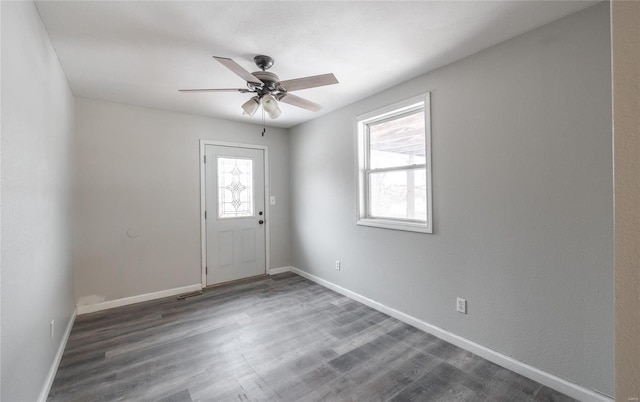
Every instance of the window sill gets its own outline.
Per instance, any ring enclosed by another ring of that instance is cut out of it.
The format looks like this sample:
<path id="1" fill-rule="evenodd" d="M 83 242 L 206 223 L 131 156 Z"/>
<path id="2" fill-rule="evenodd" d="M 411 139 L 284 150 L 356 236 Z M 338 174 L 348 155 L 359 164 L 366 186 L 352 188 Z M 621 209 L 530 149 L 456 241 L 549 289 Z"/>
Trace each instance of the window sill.
<path id="1" fill-rule="evenodd" d="M 433 233 L 431 225 L 426 223 L 407 222 L 391 220 L 380 219 L 364 218 L 360 218 L 356 223 L 361 226 L 366 226 L 373 227 L 396 230 L 415 232 L 424 233 Z"/>

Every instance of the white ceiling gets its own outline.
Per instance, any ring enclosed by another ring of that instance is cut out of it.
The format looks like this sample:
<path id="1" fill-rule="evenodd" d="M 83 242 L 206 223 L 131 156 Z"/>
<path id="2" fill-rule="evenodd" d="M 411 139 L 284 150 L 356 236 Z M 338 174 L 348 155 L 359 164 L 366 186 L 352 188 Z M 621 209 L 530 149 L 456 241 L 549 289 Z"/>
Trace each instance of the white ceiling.
<path id="1" fill-rule="evenodd" d="M 325 106 L 318 114 L 281 103 L 282 116 L 267 123 L 273 126 L 290 127 L 462 58 L 596 3 L 592 1 L 331 1 L 304 2 L 300 1 L 196 1 L 132 2 L 106 1 L 41 1 L 36 4 L 75 95 L 112 101 L 260 124 L 260 112 L 252 117 L 242 116 L 240 106 L 252 94 L 232 93 L 178 93 L 180 88 L 245 88 L 245 82 L 213 59 L 212 55 L 232 58 L 250 72 L 258 69 L 253 63 L 253 55 L 265 54 L 275 58 L 272 69 L 282 80 L 333 72 L 341 84 L 298 91 L 298 95 Z"/>

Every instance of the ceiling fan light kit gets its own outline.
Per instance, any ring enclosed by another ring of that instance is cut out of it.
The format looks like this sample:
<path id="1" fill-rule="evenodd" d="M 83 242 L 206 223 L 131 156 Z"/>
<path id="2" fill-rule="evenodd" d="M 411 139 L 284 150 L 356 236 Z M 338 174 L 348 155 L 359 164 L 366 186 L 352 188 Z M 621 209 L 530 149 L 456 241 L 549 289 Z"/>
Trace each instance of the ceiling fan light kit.
<path id="1" fill-rule="evenodd" d="M 275 63 L 271 57 L 264 55 L 258 55 L 253 58 L 256 66 L 262 70 L 250 73 L 232 59 L 214 56 L 212 57 L 247 82 L 247 88 L 203 89 L 181 89 L 180 92 L 230 92 L 253 93 L 257 94 L 242 105 L 243 113 L 249 116 L 254 116 L 260 105 L 272 120 L 278 117 L 282 114 L 277 102 L 281 102 L 312 111 L 319 111 L 323 106 L 288 92 L 339 83 L 332 73 L 306 77 L 283 81 L 274 73 L 266 71 Z"/>
<path id="2" fill-rule="evenodd" d="M 260 101 L 258 97 L 254 96 L 242 105 L 242 109 L 244 110 L 243 114 L 245 114 L 249 116 L 253 116 L 256 112 L 258 109 L 260 105 Z"/>
<path id="3" fill-rule="evenodd" d="M 261 97 L 260 101 L 263 108 L 267 113 L 272 120 L 280 116 L 281 112 L 278 106 L 276 99 L 270 94 L 266 94 Z"/>

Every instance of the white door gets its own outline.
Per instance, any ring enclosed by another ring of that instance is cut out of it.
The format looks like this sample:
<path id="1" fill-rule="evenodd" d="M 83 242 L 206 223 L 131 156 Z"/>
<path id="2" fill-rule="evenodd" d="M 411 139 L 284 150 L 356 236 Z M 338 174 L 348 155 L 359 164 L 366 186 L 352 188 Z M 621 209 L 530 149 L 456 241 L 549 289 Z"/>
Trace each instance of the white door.
<path id="1" fill-rule="evenodd" d="M 213 145 L 205 145 L 205 152 L 206 248 L 207 286 L 264 274 L 266 273 L 265 218 L 264 200 L 265 196 L 264 157 L 264 150 L 260 149 Z"/>

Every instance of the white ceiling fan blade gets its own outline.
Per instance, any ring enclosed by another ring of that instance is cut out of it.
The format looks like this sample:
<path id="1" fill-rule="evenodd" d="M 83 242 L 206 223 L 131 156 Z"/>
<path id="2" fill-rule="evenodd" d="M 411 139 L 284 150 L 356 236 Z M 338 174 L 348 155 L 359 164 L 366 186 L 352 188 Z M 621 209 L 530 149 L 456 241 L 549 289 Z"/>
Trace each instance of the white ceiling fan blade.
<path id="1" fill-rule="evenodd" d="M 248 89 L 242 88 L 221 88 L 219 89 L 180 89 L 177 91 L 182 92 L 238 92 L 242 93 L 253 92 Z"/>
<path id="2" fill-rule="evenodd" d="M 279 84 L 287 91 L 294 91 L 304 89 L 317 87 L 321 86 L 337 84 L 338 82 L 337 78 L 331 73 L 319 75 L 306 77 L 282 81 Z"/>
<path id="3" fill-rule="evenodd" d="M 322 106 L 316 103 L 312 102 L 308 100 L 292 94 L 286 93 L 278 95 L 278 100 L 285 103 L 305 109 L 316 112 L 322 109 Z"/>
<path id="4" fill-rule="evenodd" d="M 250 82 L 257 84 L 263 84 L 263 82 L 234 61 L 234 60 L 228 58 L 213 56 L 214 60 L 215 59 L 237 75 L 244 79 L 245 81 Z"/>

